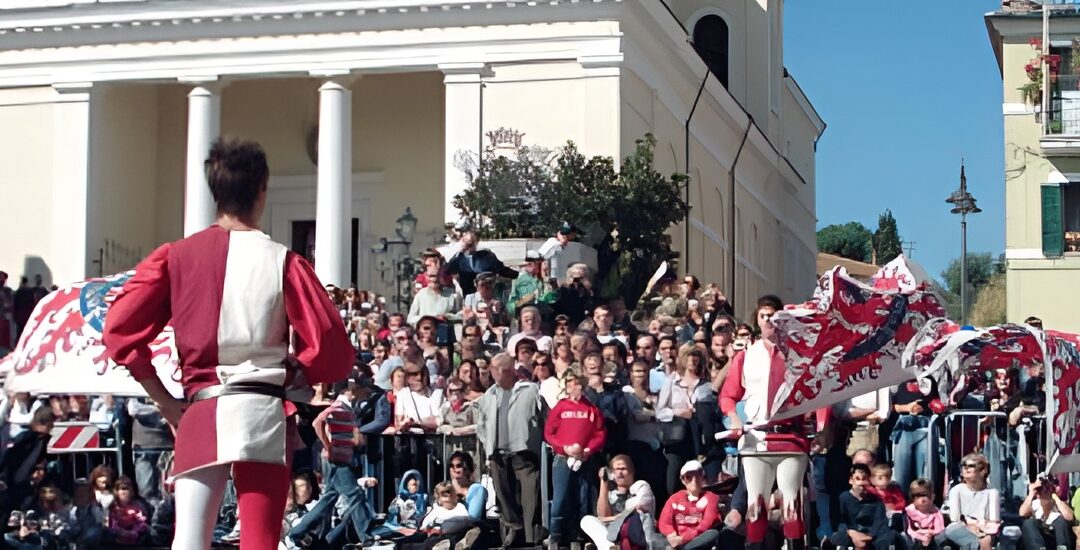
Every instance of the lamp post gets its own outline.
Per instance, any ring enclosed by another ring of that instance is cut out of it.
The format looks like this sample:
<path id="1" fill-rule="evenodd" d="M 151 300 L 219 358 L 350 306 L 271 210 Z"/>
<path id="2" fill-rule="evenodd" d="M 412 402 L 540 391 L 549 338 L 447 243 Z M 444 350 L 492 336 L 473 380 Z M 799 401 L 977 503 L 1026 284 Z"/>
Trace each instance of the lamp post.
<path id="1" fill-rule="evenodd" d="M 397 238 L 392 240 L 385 237 L 379 237 L 380 244 L 374 247 L 375 253 L 384 253 L 388 251 L 390 245 L 404 245 L 404 254 L 392 259 L 395 287 L 395 301 L 398 306 L 407 308 L 411 299 L 411 292 L 407 289 L 403 290 L 403 284 L 411 285 L 411 281 L 416 272 L 416 262 L 411 258 L 409 248 L 413 241 L 418 221 L 411 211 L 411 207 L 407 207 L 405 211 L 395 222 L 395 233 Z"/>
<path id="2" fill-rule="evenodd" d="M 968 301 L 967 295 L 968 285 L 966 256 L 967 252 L 966 241 L 966 215 L 980 213 L 981 209 L 977 207 L 975 197 L 968 192 L 964 165 L 962 160 L 960 179 L 960 187 L 947 198 L 946 202 L 953 205 L 951 213 L 961 215 L 961 272 L 960 276 L 961 306 L 961 324 L 967 324 Z"/>

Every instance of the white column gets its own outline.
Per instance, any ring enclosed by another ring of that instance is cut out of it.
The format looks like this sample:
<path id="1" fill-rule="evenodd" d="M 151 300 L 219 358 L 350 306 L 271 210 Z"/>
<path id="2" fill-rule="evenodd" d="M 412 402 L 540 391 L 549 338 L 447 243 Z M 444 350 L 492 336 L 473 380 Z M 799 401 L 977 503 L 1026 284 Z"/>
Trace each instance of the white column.
<path id="1" fill-rule="evenodd" d="M 89 276 L 97 276 L 97 266 L 90 262 L 97 258 L 96 251 L 99 245 L 96 218 L 90 214 L 101 197 L 94 188 L 91 165 L 93 142 L 90 132 L 100 132 L 102 120 L 95 120 L 93 113 L 101 103 L 95 100 L 98 92 L 90 82 L 54 83 L 53 88 L 57 95 L 52 106 L 53 155 L 52 170 L 52 191 L 54 199 L 50 205 L 51 220 L 46 229 L 51 241 L 51 248 L 37 252 L 43 257 L 27 256 L 26 266 L 31 269 L 24 275 L 31 277 L 39 272 L 43 273 L 45 285 L 56 284 L 63 285 L 82 280 Z M 15 268 L 16 273 L 25 266 L 20 265 Z"/>
<path id="2" fill-rule="evenodd" d="M 349 80 L 345 77 L 337 77 L 326 81 L 319 89 L 319 119 L 316 218 L 315 270 L 322 283 L 343 287 L 350 284 L 352 185 L 352 147 L 351 92 L 347 86 Z"/>
<path id="3" fill-rule="evenodd" d="M 220 136 L 220 95 L 221 87 L 216 81 L 196 81 L 195 86 L 188 95 L 188 123 L 184 215 L 184 235 L 189 236 L 204 229 L 216 221 L 216 206 L 207 182 L 205 171 L 205 162 L 212 142 Z"/>
<path id="4" fill-rule="evenodd" d="M 444 74 L 445 97 L 444 192 L 444 221 L 455 224 L 459 219 L 459 212 L 453 206 L 453 198 L 465 190 L 468 184 L 464 173 L 456 165 L 455 159 L 461 152 L 477 159 L 481 151 L 482 129 L 481 125 L 483 93 L 482 86 L 482 78 L 490 76 L 487 66 L 482 63 L 451 63 L 438 65 Z"/>

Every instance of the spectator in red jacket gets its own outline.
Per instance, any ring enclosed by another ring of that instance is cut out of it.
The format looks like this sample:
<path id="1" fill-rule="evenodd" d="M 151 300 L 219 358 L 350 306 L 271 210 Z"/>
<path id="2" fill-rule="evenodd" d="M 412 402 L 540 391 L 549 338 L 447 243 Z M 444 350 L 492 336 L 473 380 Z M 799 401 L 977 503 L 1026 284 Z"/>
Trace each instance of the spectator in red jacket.
<path id="1" fill-rule="evenodd" d="M 587 481 L 596 476 L 596 466 L 592 457 L 603 448 L 606 437 L 603 415 L 599 409 L 583 396 L 583 380 L 572 370 L 566 370 L 563 375 L 566 397 L 559 401 L 549 414 L 544 430 L 545 441 L 550 445 L 556 454 L 552 471 L 554 492 L 551 505 L 550 536 L 547 542 L 548 547 L 554 549 L 561 544 L 569 544 L 576 534 L 581 517 L 590 509 L 590 487 Z"/>
<path id="2" fill-rule="evenodd" d="M 690 550 L 712 548 L 717 542 L 720 533 L 713 527 L 719 518 L 718 508 L 719 504 L 718 495 L 704 490 L 705 481 L 703 465 L 696 460 L 690 460 L 681 469 L 680 478 L 685 488 L 670 497 L 662 510 L 659 522 L 659 530 L 666 538 L 671 547 L 677 550 Z"/>

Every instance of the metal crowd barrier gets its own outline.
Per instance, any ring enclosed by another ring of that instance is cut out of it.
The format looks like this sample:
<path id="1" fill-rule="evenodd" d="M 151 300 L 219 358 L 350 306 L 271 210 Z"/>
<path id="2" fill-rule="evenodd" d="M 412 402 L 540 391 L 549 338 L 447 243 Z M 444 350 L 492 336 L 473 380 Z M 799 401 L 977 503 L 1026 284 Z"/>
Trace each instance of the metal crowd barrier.
<path id="1" fill-rule="evenodd" d="M 1009 478 L 1023 479 L 1025 485 L 1039 472 L 1046 470 L 1047 458 L 1042 450 L 1046 448 L 1045 414 L 1027 416 L 1018 426 L 1006 426 L 1004 441 L 999 436 L 996 424 L 1002 422 L 1008 423 L 1008 413 L 972 410 L 956 410 L 942 416 L 931 417 L 927 466 L 943 468 L 940 472 L 927 472 L 935 479 L 943 481 L 942 487 L 946 488 L 959 480 L 959 462 L 964 455 L 974 452 L 987 453 L 982 434 L 988 426 L 989 432 L 985 442 L 996 441 L 1001 450 L 1000 462 L 991 466 L 991 483 L 997 480 L 994 468 L 1007 468 L 1011 474 Z M 1012 487 L 996 487 L 1005 496 L 1024 497 L 1011 493 Z M 1029 434 L 1034 436 L 1034 450 L 1028 442 Z"/>
<path id="2" fill-rule="evenodd" d="M 479 482 L 479 475 L 487 471 L 482 446 L 475 434 L 463 436 L 435 433 L 395 433 L 395 434 L 368 435 L 368 445 L 375 445 L 376 460 L 372 461 L 368 452 L 363 453 L 360 462 L 365 475 L 378 479 L 378 485 L 368 490 L 369 501 L 373 503 L 376 512 L 383 513 L 396 494 L 399 482 L 406 470 L 402 464 L 402 458 L 412 458 L 424 476 L 424 482 L 430 489 L 438 481 L 445 479 L 449 456 L 458 448 L 472 455 L 476 464 L 476 477 Z M 405 450 L 405 457 L 400 456 L 398 450 Z"/>
<path id="3" fill-rule="evenodd" d="M 80 477 L 88 477 L 93 468 L 103 463 L 111 462 L 118 475 L 124 475 L 123 440 L 119 422 L 113 422 L 108 428 L 93 422 L 72 421 L 74 422 L 56 422 L 50 434 L 50 439 L 46 451 L 47 455 L 53 455 L 55 460 L 60 462 L 63 469 L 70 474 L 71 482 Z M 20 424 L 27 430 L 30 425 Z M 102 460 L 94 460 L 98 456 Z"/>

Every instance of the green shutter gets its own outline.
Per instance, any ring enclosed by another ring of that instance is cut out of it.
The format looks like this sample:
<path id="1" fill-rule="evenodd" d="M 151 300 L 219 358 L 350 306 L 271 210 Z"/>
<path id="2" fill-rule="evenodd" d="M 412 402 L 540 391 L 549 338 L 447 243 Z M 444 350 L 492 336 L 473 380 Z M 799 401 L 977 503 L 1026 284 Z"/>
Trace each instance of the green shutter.
<path id="1" fill-rule="evenodd" d="M 1060 257 L 1064 250 L 1064 231 L 1062 221 L 1062 189 L 1059 183 L 1041 186 L 1042 224 L 1042 249 L 1045 257 Z"/>

